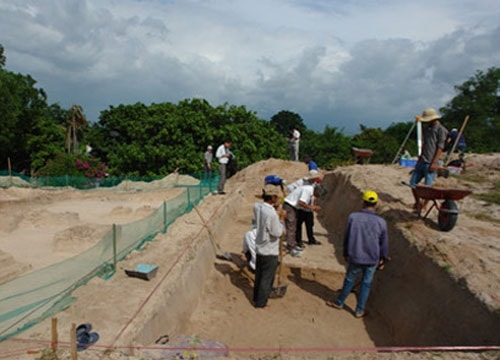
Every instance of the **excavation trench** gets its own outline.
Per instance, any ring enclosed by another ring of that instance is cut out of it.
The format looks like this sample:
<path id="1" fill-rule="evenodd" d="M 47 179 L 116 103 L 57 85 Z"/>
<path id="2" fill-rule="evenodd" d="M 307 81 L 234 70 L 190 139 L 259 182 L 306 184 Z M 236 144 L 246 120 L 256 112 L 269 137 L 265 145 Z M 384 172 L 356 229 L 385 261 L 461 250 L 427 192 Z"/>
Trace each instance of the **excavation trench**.
<path id="1" fill-rule="evenodd" d="M 252 276 L 242 271 L 240 257 L 243 234 L 251 228 L 252 208 L 260 193 L 263 176 L 277 172 L 287 179 L 297 179 L 304 175 L 303 163 L 269 159 L 242 170 L 228 181 L 227 196 L 209 195 L 197 206 L 203 219 L 194 211 L 184 214 L 146 245 L 145 251 L 135 251 L 118 263 L 117 273 L 108 280 L 97 278 L 71 292 L 75 302 L 57 314 L 59 342 L 69 344 L 72 324 L 91 323 L 101 336 L 93 351 L 117 351 L 145 358 L 172 357 L 165 347 L 178 345 L 180 339 L 193 336 L 226 344 L 233 356 L 241 353 L 243 358 L 267 348 L 271 353 L 297 351 L 309 354 L 314 350 L 335 351 L 340 348 L 359 349 L 390 346 L 406 347 L 423 346 L 476 346 L 499 345 L 500 317 L 494 306 L 498 300 L 498 282 L 493 274 L 496 268 L 494 264 L 497 235 L 494 225 L 485 230 L 486 223 L 463 226 L 459 223 L 451 233 L 443 234 L 428 222 L 418 220 L 411 213 L 411 194 L 408 188 L 401 185 L 401 178 L 408 178 L 407 170 L 394 167 L 371 165 L 357 165 L 339 168 L 326 174 L 322 184 L 328 190 L 320 202 L 322 209 L 316 216 L 315 235 L 324 245 L 307 247 L 302 257 L 284 257 L 284 282 L 289 286 L 283 298 L 270 300 L 271 309 L 264 311 L 256 310 L 252 304 Z M 342 253 L 342 238 L 347 217 L 351 212 L 359 210 L 362 191 L 369 188 L 378 192 L 380 200 L 377 211 L 388 221 L 391 260 L 384 270 L 376 274 L 367 306 L 369 316 L 359 321 L 352 316 L 355 294 L 348 297 L 345 309 L 339 311 L 325 305 L 325 301 L 334 298 L 342 285 L 345 269 Z M 0 343 L 0 353 L 22 350 L 37 340 L 47 345 L 53 330 L 50 318 L 23 332 L 16 338 Z M 134 268 L 138 263 L 157 264 L 159 268 L 157 276 L 149 281 L 128 277 L 123 270 Z M 476 235 L 481 239 L 473 243 L 491 249 L 490 263 L 481 261 L 487 254 L 471 249 L 463 253 L 451 243 L 461 230 L 469 234 L 454 243 L 465 247 Z M 149 196 L 168 198 L 166 193 L 136 194 L 139 199 Z M 220 260 L 215 255 L 230 252 L 234 261 Z M 470 277 L 471 271 L 461 261 L 480 269 Z M 170 338 L 166 345 L 156 340 Z M 479 285 L 472 283 L 479 276 Z M 220 246 L 212 245 L 211 238 Z M 473 230 L 480 226 L 481 232 Z"/>
<path id="2" fill-rule="evenodd" d="M 340 315 L 324 305 L 324 301 L 332 297 L 341 286 L 344 273 L 342 254 L 342 234 L 348 214 L 359 209 L 362 190 L 350 177 L 340 173 L 333 172 L 326 175 L 323 184 L 329 191 L 320 203 L 324 211 L 318 216 L 316 232 L 324 234 L 321 256 L 330 256 L 330 260 L 319 264 L 312 258 L 285 258 L 285 277 L 289 284 L 289 290 L 284 300 L 275 300 L 279 307 L 271 306 L 275 311 L 260 322 L 251 304 L 252 280 L 230 263 L 213 259 L 216 251 L 208 239 L 209 233 L 203 232 L 191 250 L 192 261 L 185 264 L 178 281 L 164 294 L 160 305 L 151 312 L 150 320 L 143 326 L 137 326 L 131 335 L 134 343 L 152 344 L 164 334 L 203 334 L 207 337 L 219 340 L 231 347 L 246 345 L 232 343 L 240 339 L 241 327 L 271 326 L 271 322 L 279 323 L 280 306 L 288 308 L 283 316 L 295 318 L 294 329 L 279 329 L 281 339 L 274 342 L 256 338 L 254 347 L 267 347 L 279 341 L 280 347 L 293 346 L 297 325 L 305 334 L 311 321 L 300 318 L 306 310 L 295 312 L 291 306 L 302 298 L 311 298 L 315 308 L 315 325 L 310 331 L 319 331 L 321 319 Z M 400 209 L 390 204 L 399 202 L 386 193 L 380 192 L 380 198 L 386 202 L 378 211 L 388 222 L 392 261 L 375 278 L 367 307 L 370 311 L 370 318 L 355 323 L 350 317 L 342 324 L 335 320 L 331 321 L 328 336 L 318 333 L 313 343 L 308 343 L 307 336 L 302 336 L 301 346 L 343 346 L 343 342 L 332 342 L 332 337 L 346 332 L 345 324 L 353 324 L 348 333 L 355 333 L 360 342 L 351 339 L 349 345 L 362 347 L 371 346 L 475 346 L 498 345 L 500 329 L 498 315 L 489 311 L 461 282 L 453 279 L 448 272 L 430 258 L 422 254 L 400 229 L 405 216 Z M 215 205 L 215 200 L 207 198 L 200 208 L 209 207 L 211 234 L 224 250 L 230 250 L 234 258 L 239 256 L 240 240 L 251 219 L 252 193 L 240 188 L 225 199 L 223 206 Z M 241 224 L 237 228 L 228 224 Z"/>
<path id="3" fill-rule="evenodd" d="M 383 276 L 377 276 L 370 297 L 370 307 L 376 309 L 381 323 L 386 329 L 384 336 L 374 333 L 380 328 L 371 326 L 372 322 L 366 322 L 366 329 L 377 346 L 460 346 L 499 345 L 500 321 L 498 314 L 492 312 L 459 280 L 454 280 L 447 271 L 432 259 L 422 254 L 402 229 L 407 212 L 390 205 L 399 202 L 389 194 L 379 191 L 379 197 L 388 203 L 378 213 L 387 220 L 389 231 L 391 261 L 383 271 Z M 333 175 L 326 178 L 326 186 L 332 190 L 325 201 L 334 204 L 344 204 L 342 213 L 331 222 L 326 221 L 324 225 L 331 233 L 341 233 L 349 212 L 358 210 L 361 190 L 351 183 L 348 178 Z M 337 259 L 342 257 L 340 239 L 334 238 Z"/>

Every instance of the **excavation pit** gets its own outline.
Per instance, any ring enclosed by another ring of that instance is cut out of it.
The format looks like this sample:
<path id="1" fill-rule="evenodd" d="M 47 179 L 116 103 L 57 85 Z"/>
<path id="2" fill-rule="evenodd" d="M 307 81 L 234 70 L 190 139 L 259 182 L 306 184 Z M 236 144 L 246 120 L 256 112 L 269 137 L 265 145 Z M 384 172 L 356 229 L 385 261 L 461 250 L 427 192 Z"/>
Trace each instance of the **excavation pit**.
<path id="1" fill-rule="evenodd" d="M 282 356 L 317 358 L 356 351 L 388 351 L 386 347 L 397 347 L 402 350 L 423 347 L 457 347 L 472 346 L 480 349 L 499 344 L 499 316 L 495 309 L 495 298 L 499 298 L 498 281 L 497 226 L 477 222 L 468 216 L 475 200 L 467 199 L 459 205 L 463 211 L 453 232 L 440 233 L 431 220 L 421 221 L 411 213 L 411 192 L 399 183 L 407 177 L 407 169 L 377 165 L 358 165 L 329 172 L 322 183 L 328 190 L 321 202 L 322 209 L 316 218 L 315 235 L 323 244 L 308 247 L 300 258 L 285 257 L 284 280 L 288 287 L 284 297 L 270 300 L 270 309 L 256 310 L 251 303 L 252 277 L 241 270 L 241 243 L 244 232 L 250 229 L 253 205 L 258 199 L 264 175 L 278 173 L 290 181 L 305 174 L 303 164 L 270 159 L 243 170 L 228 181 L 228 195 L 210 195 L 197 206 L 211 232 L 194 211 L 179 218 L 164 234 L 160 234 L 141 252 L 135 252 L 118 264 L 120 271 L 109 280 L 95 279 L 73 292 L 77 301 L 58 314 L 60 340 L 67 341 L 71 323 L 91 322 L 101 336 L 93 351 L 126 354 L 130 356 L 158 358 L 166 348 L 191 338 L 195 343 L 220 344 L 226 346 L 230 358 L 263 357 L 281 352 Z M 359 209 L 361 193 L 368 188 L 378 191 L 381 200 L 377 211 L 388 221 L 391 261 L 382 272 L 377 272 L 367 306 L 369 316 L 357 320 L 352 313 L 355 303 L 355 293 L 350 295 L 343 311 L 325 306 L 341 288 L 345 270 L 342 254 L 342 237 L 348 213 Z M 158 274 L 149 281 L 130 278 L 122 271 L 138 263 L 158 264 Z M 50 318 L 23 333 L 17 340 L 50 339 Z M 210 238 L 216 241 L 221 251 L 230 253 L 232 261 L 220 260 Z M 466 247 L 479 237 L 483 246 L 472 251 Z M 484 259 L 481 272 L 474 265 Z M 155 343 L 160 338 L 169 340 L 167 344 Z"/>

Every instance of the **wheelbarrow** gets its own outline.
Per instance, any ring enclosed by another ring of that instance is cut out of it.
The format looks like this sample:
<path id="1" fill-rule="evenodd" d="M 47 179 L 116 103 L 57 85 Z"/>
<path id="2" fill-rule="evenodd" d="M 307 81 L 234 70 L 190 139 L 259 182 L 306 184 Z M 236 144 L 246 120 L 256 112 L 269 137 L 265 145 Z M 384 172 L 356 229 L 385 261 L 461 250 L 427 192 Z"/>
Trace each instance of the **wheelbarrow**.
<path id="1" fill-rule="evenodd" d="M 435 207 L 438 211 L 438 223 L 440 231 L 451 231 L 456 224 L 459 212 L 455 201 L 460 200 L 473 192 L 469 190 L 463 189 L 438 188 L 422 185 L 417 185 L 411 189 L 417 198 L 431 201 L 432 204 L 423 217 L 421 214 L 422 209 L 418 207 L 417 212 L 419 217 L 426 219 L 430 212 Z M 439 205 L 438 200 L 444 200 Z"/>

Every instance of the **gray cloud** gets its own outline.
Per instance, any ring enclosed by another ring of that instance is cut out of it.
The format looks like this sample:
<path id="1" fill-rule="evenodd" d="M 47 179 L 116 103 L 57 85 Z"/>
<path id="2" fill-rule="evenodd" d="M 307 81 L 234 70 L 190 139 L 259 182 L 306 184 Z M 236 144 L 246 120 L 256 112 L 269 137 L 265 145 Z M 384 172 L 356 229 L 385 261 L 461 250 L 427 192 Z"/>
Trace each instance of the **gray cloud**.
<path id="1" fill-rule="evenodd" d="M 320 131 L 327 125 L 343 129 L 348 133 L 358 132 L 360 124 L 384 128 L 393 122 L 409 121 L 426 106 L 441 107 L 454 96 L 453 86 L 460 84 L 477 71 L 500 65 L 500 12 L 491 0 L 468 2 L 459 7 L 452 1 L 438 0 L 411 4 L 394 0 L 383 0 L 375 8 L 370 0 L 353 3 L 333 1 L 282 0 L 249 2 L 240 0 L 195 1 L 171 2 L 165 1 L 57 0 L 0 0 L 0 43 L 4 46 L 8 70 L 32 75 L 49 96 L 49 101 L 68 107 L 75 103 L 80 104 L 91 121 L 97 121 L 100 111 L 119 104 L 171 102 L 197 97 L 206 99 L 214 106 L 225 103 L 244 105 L 265 120 L 281 110 L 294 111 L 301 115 L 309 128 Z"/>

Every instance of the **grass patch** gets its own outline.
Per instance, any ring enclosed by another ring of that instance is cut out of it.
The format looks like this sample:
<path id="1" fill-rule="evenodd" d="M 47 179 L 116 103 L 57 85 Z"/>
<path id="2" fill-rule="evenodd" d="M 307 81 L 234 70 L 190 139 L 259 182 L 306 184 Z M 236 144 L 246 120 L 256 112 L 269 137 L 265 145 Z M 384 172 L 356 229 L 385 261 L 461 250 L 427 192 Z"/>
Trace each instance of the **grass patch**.
<path id="1" fill-rule="evenodd" d="M 444 271 L 449 272 L 451 271 L 451 267 L 453 267 L 449 264 L 446 264 L 441 266 Z"/>
<path id="2" fill-rule="evenodd" d="M 471 213 L 467 213 L 470 217 L 474 218 L 480 221 L 488 222 L 493 223 L 499 223 L 500 225 L 500 220 L 492 217 L 486 214 L 482 213 L 475 214 Z"/>
<path id="3" fill-rule="evenodd" d="M 475 173 L 464 173 L 461 175 L 456 177 L 461 179 L 462 180 L 463 180 L 475 183 L 485 183 L 489 181 L 488 178 L 482 175 Z"/>
<path id="4" fill-rule="evenodd" d="M 496 182 L 494 185 L 493 189 L 486 193 L 479 194 L 475 194 L 473 197 L 486 202 L 495 204 L 500 205 L 500 182 Z"/>

